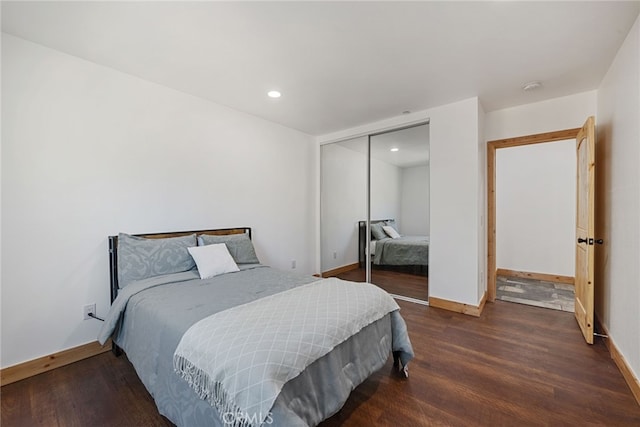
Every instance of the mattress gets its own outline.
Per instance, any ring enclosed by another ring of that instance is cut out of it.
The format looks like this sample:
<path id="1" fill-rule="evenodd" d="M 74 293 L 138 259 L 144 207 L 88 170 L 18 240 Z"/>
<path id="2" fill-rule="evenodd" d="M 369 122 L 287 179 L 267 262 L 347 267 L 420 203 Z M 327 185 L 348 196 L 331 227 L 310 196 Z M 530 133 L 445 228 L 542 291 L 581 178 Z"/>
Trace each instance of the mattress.
<path id="1" fill-rule="evenodd" d="M 376 244 L 376 250 L 373 256 L 373 263 L 376 265 L 393 265 L 397 266 L 410 265 L 414 265 L 427 266 L 429 257 L 429 238 L 425 236 L 402 236 L 399 238 L 387 238 L 378 240 Z"/>

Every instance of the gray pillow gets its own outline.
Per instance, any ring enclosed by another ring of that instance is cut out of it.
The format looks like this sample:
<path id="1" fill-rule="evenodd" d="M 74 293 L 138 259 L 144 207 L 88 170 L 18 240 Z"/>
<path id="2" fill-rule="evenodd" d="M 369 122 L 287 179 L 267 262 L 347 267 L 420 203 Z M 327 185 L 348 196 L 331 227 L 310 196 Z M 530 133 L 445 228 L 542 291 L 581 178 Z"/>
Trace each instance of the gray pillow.
<path id="1" fill-rule="evenodd" d="M 118 236 L 118 286 L 122 288 L 134 281 L 165 274 L 188 271 L 195 267 L 195 262 L 186 248 L 197 245 L 196 234 L 173 238 L 149 239 L 121 233 Z"/>
<path id="2" fill-rule="evenodd" d="M 384 231 L 382 227 L 385 224 L 381 223 L 372 223 L 370 227 L 372 237 L 376 240 L 380 240 L 388 237 L 386 233 Z"/>
<path id="3" fill-rule="evenodd" d="M 211 235 L 203 234 L 199 236 L 200 242 L 203 245 L 225 243 L 236 264 L 248 264 L 259 263 L 253 244 L 248 234 L 244 233 L 242 234 L 220 235 Z"/>

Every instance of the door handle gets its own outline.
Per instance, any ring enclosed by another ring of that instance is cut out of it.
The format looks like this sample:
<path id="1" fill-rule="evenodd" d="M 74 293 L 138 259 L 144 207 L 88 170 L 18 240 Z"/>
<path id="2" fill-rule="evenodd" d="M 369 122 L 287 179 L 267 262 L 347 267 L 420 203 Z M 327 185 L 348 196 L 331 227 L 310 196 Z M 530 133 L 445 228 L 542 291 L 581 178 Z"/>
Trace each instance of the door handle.
<path id="1" fill-rule="evenodd" d="M 590 245 L 594 245 L 594 243 L 599 244 L 603 244 L 603 239 L 585 238 L 578 238 L 577 241 L 579 243 L 586 243 Z"/>

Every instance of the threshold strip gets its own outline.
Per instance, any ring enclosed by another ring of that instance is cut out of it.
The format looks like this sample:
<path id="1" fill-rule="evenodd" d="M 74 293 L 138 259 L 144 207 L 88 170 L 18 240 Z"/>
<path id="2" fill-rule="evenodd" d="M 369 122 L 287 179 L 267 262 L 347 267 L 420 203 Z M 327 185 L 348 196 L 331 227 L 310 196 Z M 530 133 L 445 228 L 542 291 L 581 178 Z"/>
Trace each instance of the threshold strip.
<path id="1" fill-rule="evenodd" d="M 414 298 L 395 294 L 390 293 L 389 295 L 396 299 L 414 303 L 423 305 L 428 306 L 430 306 L 429 305 L 428 301 Z"/>

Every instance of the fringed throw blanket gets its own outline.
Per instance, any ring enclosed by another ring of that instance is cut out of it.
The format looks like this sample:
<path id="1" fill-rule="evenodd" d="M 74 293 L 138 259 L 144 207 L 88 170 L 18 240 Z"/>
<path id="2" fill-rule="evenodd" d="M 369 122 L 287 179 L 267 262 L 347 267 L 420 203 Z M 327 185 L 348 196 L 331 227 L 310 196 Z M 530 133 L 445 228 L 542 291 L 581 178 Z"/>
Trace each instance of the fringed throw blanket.
<path id="1" fill-rule="evenodd" d="M 399 308 L 395 301 L 384 291 L 370 284 L 350 282 L 332 278 L 319 281 L 226 310 L 206 318 L 193 325 L 183 336 L 174 354 L 174 368 L 179 375 L 186 380 L 201 398 L 206 400 L 218 410 L 222 419 L 233 426 L 250 426 L 263 424 L 284 384 L 297 376 L 309 365 L 358 332 L 363 328 Z"/>

